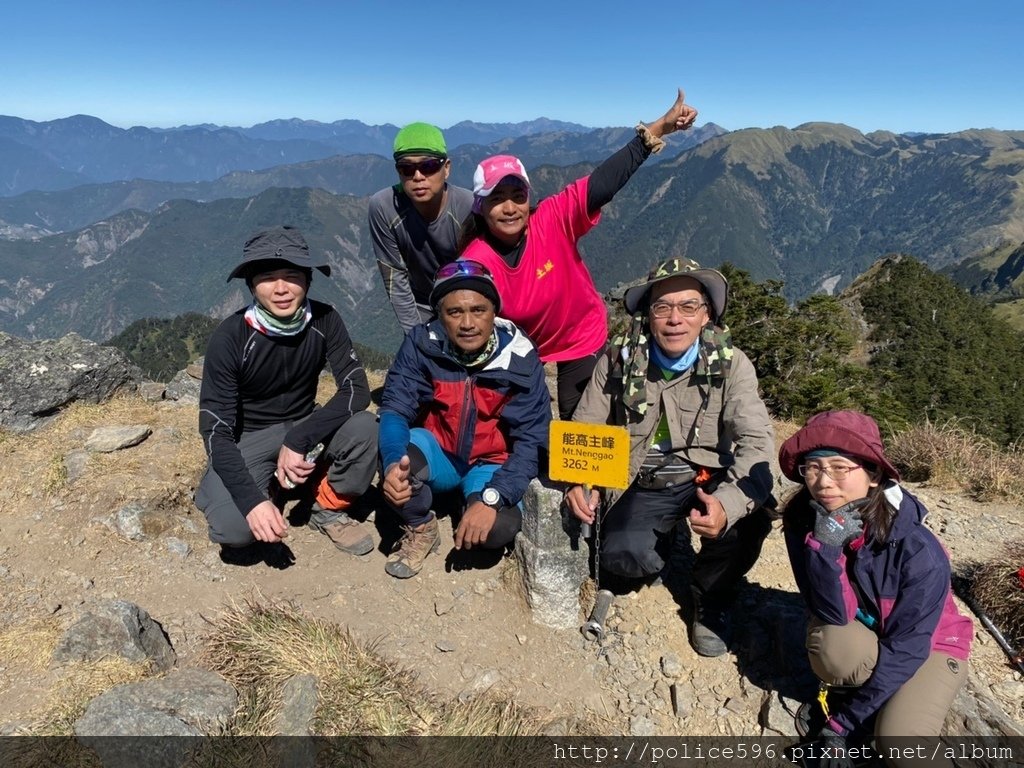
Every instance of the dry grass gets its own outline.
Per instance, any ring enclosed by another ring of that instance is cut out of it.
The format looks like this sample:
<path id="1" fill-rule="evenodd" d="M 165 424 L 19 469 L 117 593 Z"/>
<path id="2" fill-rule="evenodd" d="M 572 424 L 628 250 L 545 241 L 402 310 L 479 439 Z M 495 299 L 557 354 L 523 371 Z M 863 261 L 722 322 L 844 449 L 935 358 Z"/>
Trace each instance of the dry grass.
<path id="1" fill-rule="evenodd" d="M 316 399 L 320 404 L 325 403 L 336 393 L 337 389 L 334 379 L 328 375 L 322 375 L 319 380 Z M 386 377 L 386 371 L 366 370 L 367 378 L 371 393 L 382 388 Z M 367 410 L 376 414 L 378 406 L 375 402 L 371 402 Z"/>
<path id="2" fill-rule="evenodd" d="M 900 469 L 905 479 L 918 482 L 927 481 L 937 487 L 961 491 L 977 501 L 990 501 L 999 497 L 1015 501 L 1024 500 L 1024 454 L 1017 445 L 1005 449 L 953 420 L 942 424 L 926 423 L 912 427 L 893 436 L 887 443 L 887 454 Z"/>
<path id="3" fill-rule="evenodd" d="M 773 419 L 772 424 L 775 436 L 776 448 L 781 448 L 781 445 L 801 428 L 802 424 L 797 424 L 796 422 L 787 420 L 783 421 Z"/>
<path id="4" fill-rule="evenodd" d="M 0 490 L 7 509 L 14 509 L 31 500 L 76 500 L 103 497 L 116 504 L 144 497 L 173 497 L 188 492 L 197 480 L 205 464 L 205 454 L 197 433 L 196 408 L 167 403 L 150 403 L 134 395 L 124 395 L 99 405 L 76 403 L 69 406 L 48 425 L 30 433 L 18 434 L 0 431 Z M 69 488 L 64 459 L 70 451 L 82 448 L 92 431 L 98 427 L 148 423 L 157 431 L 137 447 L 108 454 L 89 453 L 85 473 Z"/>
<path id="5" fill-rule="evenodd" d="M 360 643 L 343 627 L 303 615 L 287 603 L 267 604 L 255 596 L 240 606 L 232 605 L 215 622 L 205 650 L 205 662 L 239 689 L 240 706 L 232 732 L 236 735 L 273 735 L 273 721 L 279 707 L 283 683 L 296 674 L 313 674 L 318 680 L 319 700 L 314 731 L 320 736 L 357 735 L 374 736 L 445 735 L 507 736 L 540 734 L 543 723 L 510 700 L 501 700 L 483 695 L 448 702 L 421 688 L 413 674 L 384 659 L 373 646 Z"/>
<path id="6" fill-rule="evenodd" d="M 44 671 L 49 665 L 52 654 L 61 634 L 60 622 L 54 617 L 43 619 L 37 619 L 3 629 L 0 633 L 0 656 L 8 666 L 14 666 L 31 671 Z"/>
<path id="7" fill-rule="evenodd" d="M 48 705 L 32 725 L 31 730 L 34 735 L 47 736 L 66 736 L 74 734 L 74 724 L 84 713 L 90 701 L 97 696 L 118 685 L 138 681 L 150 675 L 152 666 L 147 662 L 132 662 L 116 656 L 93 662 L 78 662 L 62 667 L 60 678 L 50 692 Z"/>
<path id="8" fill-rule="evenodd" d="M 1024 652 L 1024 539 L 1007 542 L 998 556 L 990 561 L 969 568 L 969 577 L 971 594 L 1000 630 L 1011 645 L 1019 652 Z"/>

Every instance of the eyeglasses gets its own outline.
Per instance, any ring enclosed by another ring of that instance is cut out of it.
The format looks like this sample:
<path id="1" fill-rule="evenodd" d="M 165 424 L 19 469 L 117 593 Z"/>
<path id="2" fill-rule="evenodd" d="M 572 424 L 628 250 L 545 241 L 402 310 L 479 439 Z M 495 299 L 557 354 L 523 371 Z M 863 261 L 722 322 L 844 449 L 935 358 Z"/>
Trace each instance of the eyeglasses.
<path id="1" fill-rule="evenodd" d="M 447 160 L 438 158 L 429 158 L 420 162 L 402 161 L 396 162 L 395 167 L 399 174 L 404 178 L 410 178 L 414 177 L 417 171 L 428 177 L 438 173 L 444 166 Z"/>
<path id="2" fill-rule="evenodd" d="M 479 277 L 492 278 L 492 275 L 488 268 L 479 262 L 472 260 L 457 260 L 441 266 L 435 274 L 434 281 L 436 282 L 440 280 L 447 279 L 457 276 L 470 277 Z"/>
<path id="3" fill-rule="evenodd" d="M 799 475 L 809 481 L 814 482 L 820 477 L 823 472 L 832 480 L 840 482 L 848 478 L 851 472 L 862 467 L 862 465 L 843 465 L 823 466 L 815 464 L 806 464 L 798 466 Z"/>
<path id="4" fill-rule="evenodd" d="M 685 302 L 674 303 L 663 301 L 657 301 L 650 306 L 650 310 L 653 317 L 659 319 L 669 318 L 674 310 L 678 310 L 680 315 L 684 318 L 692 318 L 696 316 L 701 308 L 707 306 L 706 302 L 694 300 L 684 301 Z"/>

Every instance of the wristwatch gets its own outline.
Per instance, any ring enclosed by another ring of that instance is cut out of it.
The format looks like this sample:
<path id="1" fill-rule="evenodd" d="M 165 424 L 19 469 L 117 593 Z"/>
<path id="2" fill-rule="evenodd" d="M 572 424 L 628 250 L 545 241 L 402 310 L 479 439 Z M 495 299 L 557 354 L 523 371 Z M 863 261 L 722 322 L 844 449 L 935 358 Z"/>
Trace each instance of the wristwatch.
<path id="1" fill-rule="evenodd" d="M 481 499 L 484 504 L 493 508 L 496 510 L 501 506 L 501 498 L 499 492 L 493 488 L 489 487 L 482 490 Z"/>

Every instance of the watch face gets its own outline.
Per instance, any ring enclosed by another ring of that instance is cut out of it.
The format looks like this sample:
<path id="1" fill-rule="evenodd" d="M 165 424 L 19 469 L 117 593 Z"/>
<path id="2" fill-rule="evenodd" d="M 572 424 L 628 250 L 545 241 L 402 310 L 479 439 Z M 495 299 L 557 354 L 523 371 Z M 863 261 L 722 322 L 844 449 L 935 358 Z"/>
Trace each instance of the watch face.
<path id="1" fill-rule="evenodd" d="M 489 506 L 497 506 L 500 501 L 500 495 L 494 488 L 486 488 L 482 494 L 482 501 Z"/>

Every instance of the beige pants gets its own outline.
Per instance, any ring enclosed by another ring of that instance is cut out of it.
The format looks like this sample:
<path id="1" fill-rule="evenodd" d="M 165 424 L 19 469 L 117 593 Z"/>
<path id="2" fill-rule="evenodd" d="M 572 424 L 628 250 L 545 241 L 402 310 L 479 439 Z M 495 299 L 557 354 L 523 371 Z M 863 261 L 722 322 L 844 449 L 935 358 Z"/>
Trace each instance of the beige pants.
<path id="1" fill-rule="evenodd" d="M 954 698 L 967 679 L 968 663 L 943 653 L 932 652 L 915 674 L 895 692 L 879 711 L 875 728 L 876 747 L 885 757 L 887 764 L 893 766 L 928 765 L 953 765 L 948 759 L 924 760 L 918 757 L 906 757 L 914 751 L 906 749 L 912 742 L 934 747 Z M 856 620 L 842 626 L 824 624 L 813 618 L 809 624 L 806 641 L 810 664 L 814 672 L 823 682 L 833 685 L 862 685 L 874 670 L 878 654 L 878 636 Z M 913 742 L 898 737 L 914 737 Z M 930 748 L 925 750 L 930 758 L 932 753 Z"/>

